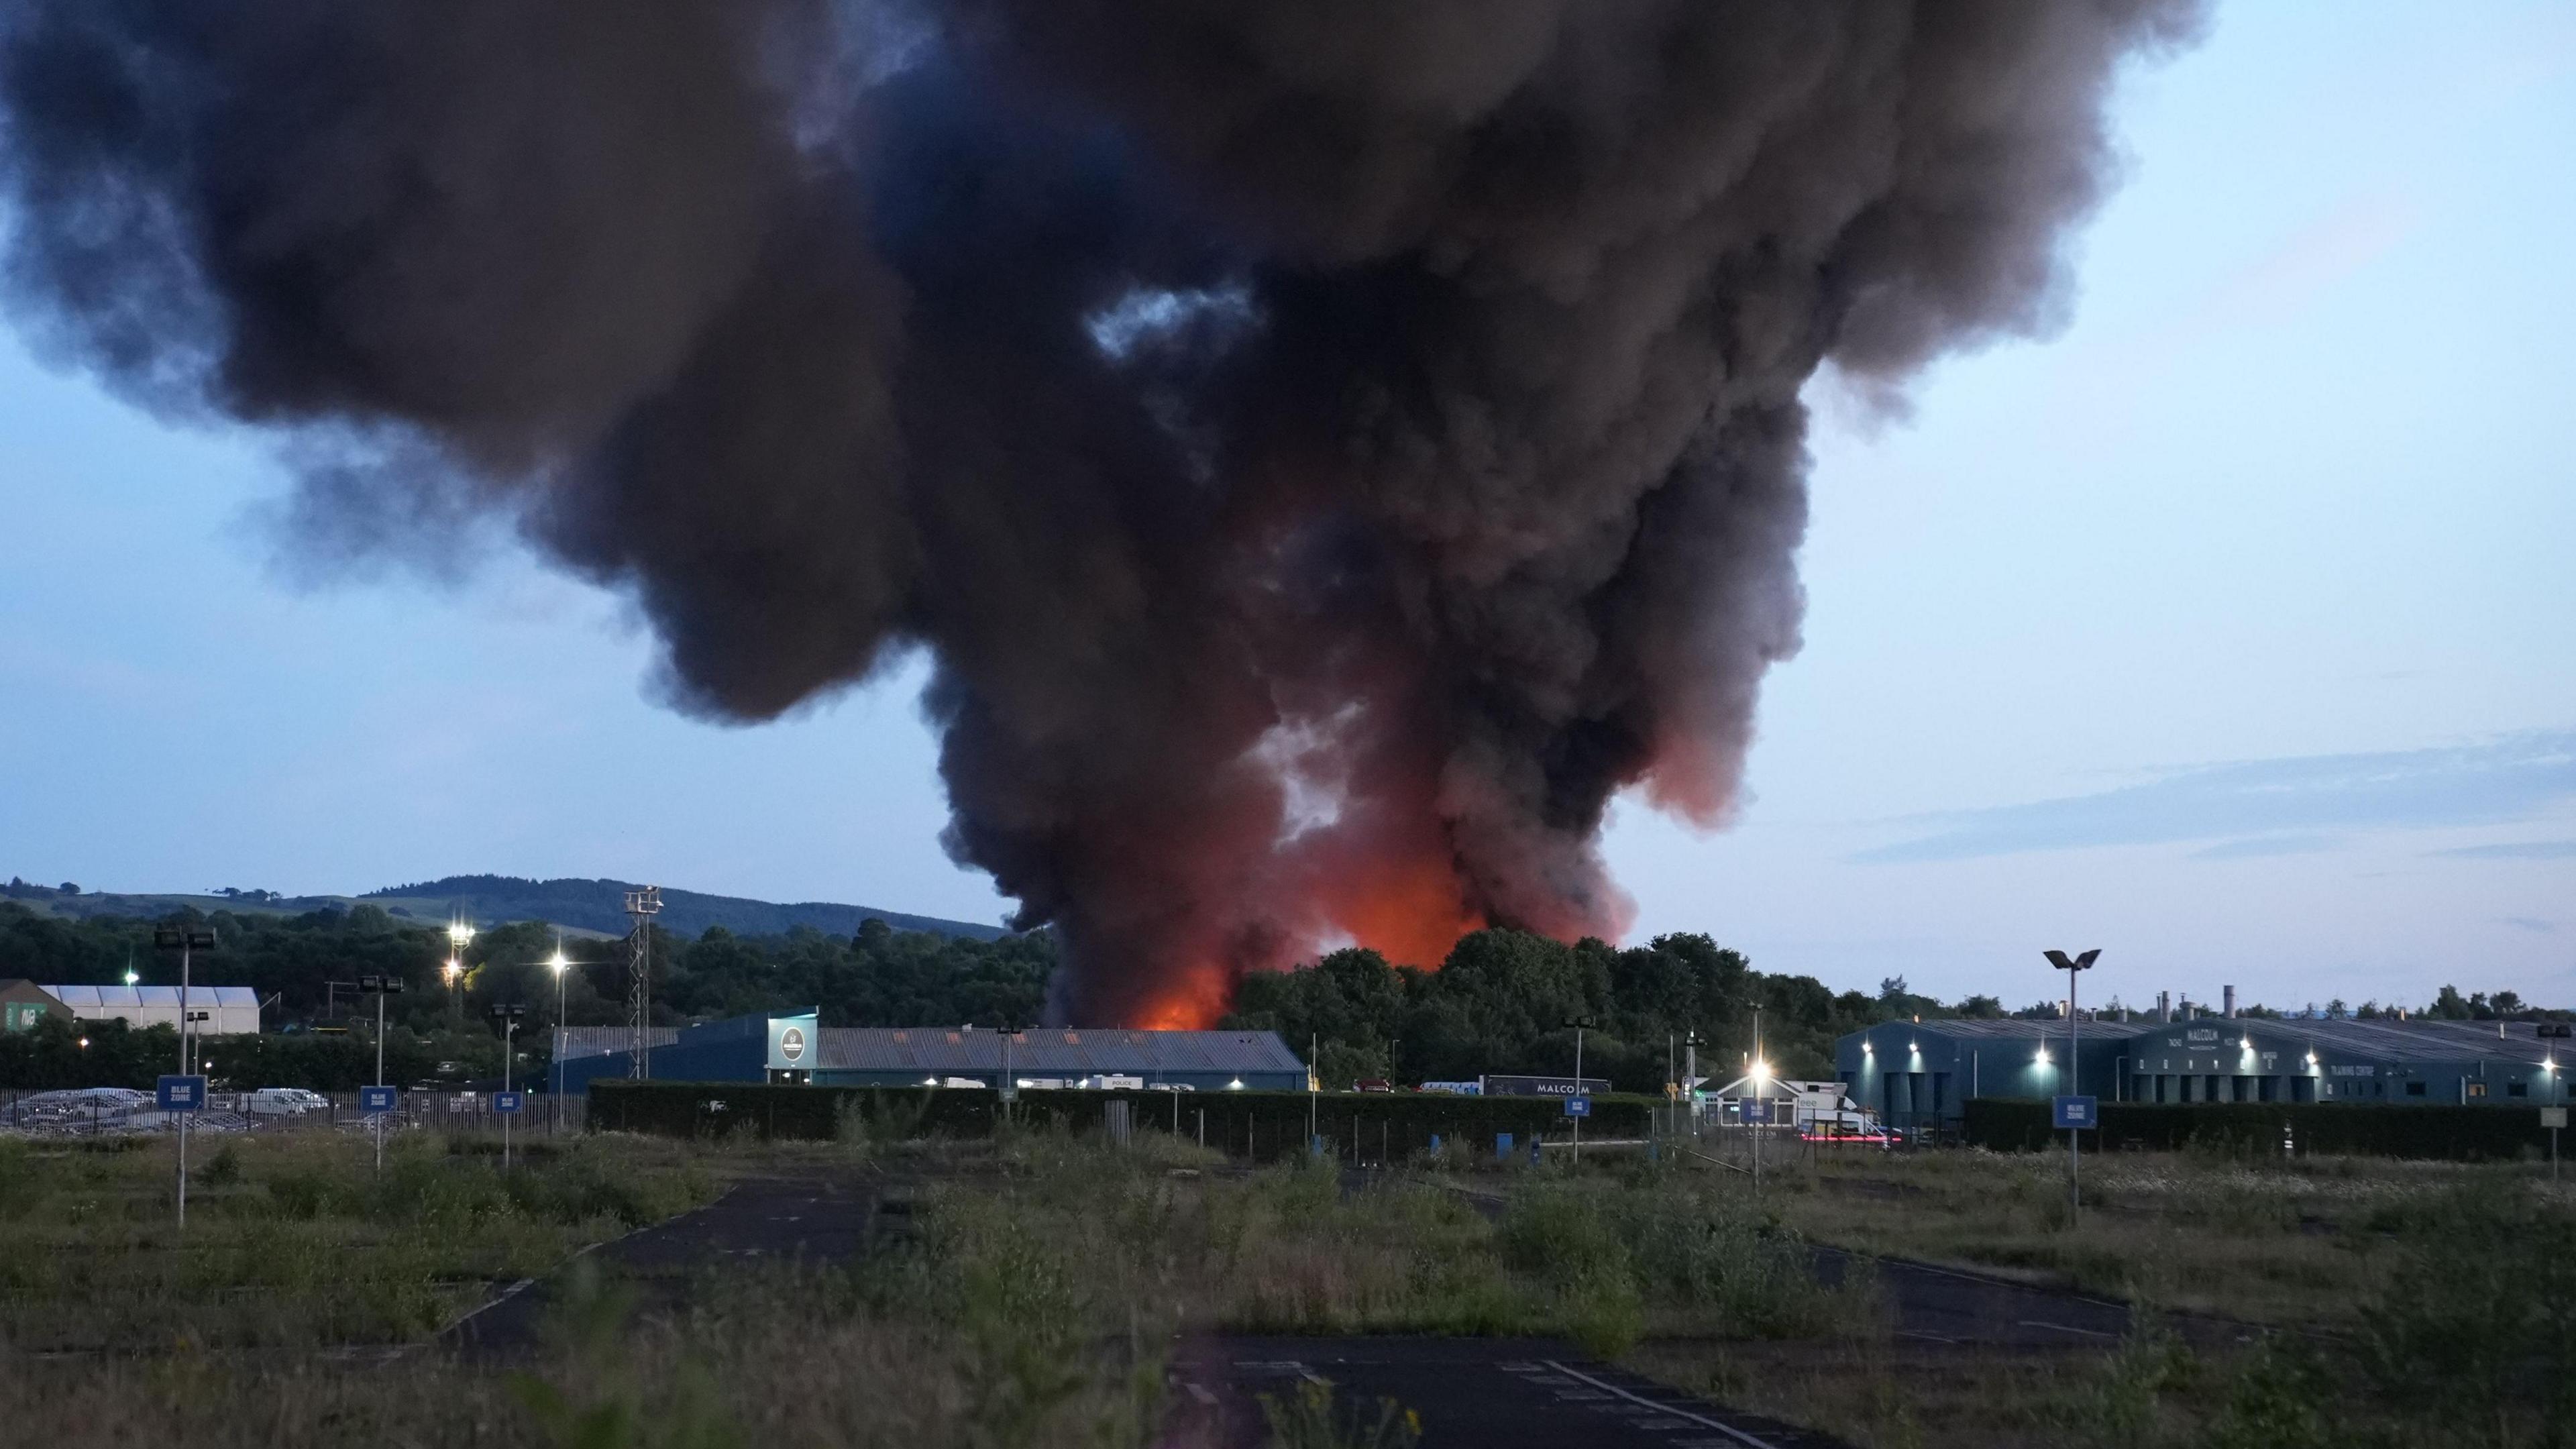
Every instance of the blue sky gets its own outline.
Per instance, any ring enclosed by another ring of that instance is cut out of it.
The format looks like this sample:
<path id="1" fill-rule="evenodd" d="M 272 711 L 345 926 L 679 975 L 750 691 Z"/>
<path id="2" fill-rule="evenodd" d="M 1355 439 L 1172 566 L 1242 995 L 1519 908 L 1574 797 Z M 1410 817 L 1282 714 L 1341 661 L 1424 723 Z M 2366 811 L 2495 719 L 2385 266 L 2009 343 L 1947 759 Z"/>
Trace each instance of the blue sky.
<path id="1" fill-rule="evenodd" d="M 1772 969 L 2030 1001 L 2052 990 L 2041 947 L 2105 947 L 2088 994 L 2240 991 L 2264 1002 L 2425 998 L 2444 980 L 2576 1005 L 2576 274 L 2576 10 L 2560 4 L 2225 6 L 2202 47 L 2130 77 L 2116 108 L 2126 183 L 2076 243 L 2065 331 L 1947 362 L 1919 384 L 1909 420 L 1877 421 L 1820 378 L 1806 651 L 1771 677 L 1742 818 L 1706 836 L 1623 802 L 1607 850 L 1640 905 L 1638 933 L 1705 928 Z M 941 856 L 933 747 L 912 706 L 918 667 L 765 728 L 723 729 L 678 718 L 646 695 L 651 649 L 627 606 L 499 548 L 483 558 L 424 556 L 404 575 L 315 582 L 263 525 L 283 475 L 254 435 L 168 429 L 0 339 L 0 872 L 114 889 L 356 890 L 461 870 L 620 876 L 782 899 L 828 898 L 989 920 L 1008 905 Z"/>

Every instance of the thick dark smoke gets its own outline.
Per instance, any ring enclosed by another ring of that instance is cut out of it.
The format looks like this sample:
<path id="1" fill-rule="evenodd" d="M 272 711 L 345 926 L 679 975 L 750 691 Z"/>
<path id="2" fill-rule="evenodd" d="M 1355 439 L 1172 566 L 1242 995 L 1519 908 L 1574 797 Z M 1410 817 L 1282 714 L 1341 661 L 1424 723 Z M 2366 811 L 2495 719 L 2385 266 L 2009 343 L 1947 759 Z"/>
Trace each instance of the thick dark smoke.
<path id="1" fill-rule="evenodd" d="M 1891 0 L 1777 4 L 1684 0 L 975 0 L 913 5 L 787 0 L 264 0 L 251 4 L 20 0 L 0 23 L 10 294 L 37 339 L 159 409 L 277 427 L 308 466 L 300 511 L 325 536 L 417 551 L 422 521 L 496 512 L 569 567 L 638 596 L 664 641 L 672 697 L 719 719 L 768 718 L 926 644 L 954 814 L 948 846 L 1065 933 L 1075 965 L 1065 1009 L 1094 1022 L 1203 1019 L 1235 973 L 1350 936 L 1421 961 L 1484 921 L 1568 934 L 1618 929 L 1628 911 L 1594 844 L 1608 799 L 1628 787 L 1704 823 L 1730 809 L 1764 671 L 1798 647 L 1806 382 L 1828 360 L 1866 388 L 1888 388 L 1938 352 L 2048 325 L 2061 288 L 2060 238 L 2104 183 L 2103 94 L 2122 56 L 2186 36 L 2189 0 Z"/>

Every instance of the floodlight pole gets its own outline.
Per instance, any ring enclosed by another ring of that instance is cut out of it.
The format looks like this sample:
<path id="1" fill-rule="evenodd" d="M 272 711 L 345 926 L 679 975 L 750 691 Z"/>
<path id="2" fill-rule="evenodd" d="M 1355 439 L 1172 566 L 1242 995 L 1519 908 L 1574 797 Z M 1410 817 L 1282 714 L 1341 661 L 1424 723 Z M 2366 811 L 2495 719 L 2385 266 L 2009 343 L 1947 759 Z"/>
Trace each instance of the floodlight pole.
<path id="1" fill-rule="evenodd" d="M 380 980 L 375 991 L 377 1010 L 375 1085 L 384 1087 L 385 1001 L 387 993 L 383 989 L 384 983 Z M 375 1169 L 380 1176 L 383 1163 L 384 1129 L 385 1112 L 374 1113 Z"/>
<path id="2" fill-rule="evenodd" d="M 1761 1181 L 1761 1146 L 1770 1108 L 1766 1085 L 1767 1069 L 1762 1053 L 1761 1008 L 1758 1004 L 1753 1007 L 1753 1080 L 1757 1096 L 1763 1104 L 1764 1122 L 1753 1125 L 1752 1160 L 1752 1192 L 1758 1202 Z"/>
<path id="3" fill-rule="evenodd" d="M 1584 1096 L 1584 1024 L 1579 1020 L 1574 1026 L 1574 1096 Z M 1574 1165 L 1581 1169 L 1584 1164 L 1584 1119 L 1578 1115 L 1574 1122 Z"/>
<path id="4" fill-rule="evenodd" d="M 650 885 L 625 893 L 625 911 L 631 922 L 629 962 L 629 1011 L 631 1022 L 630 1079 L 649 1080 L 650 931 L 653 917 L 663 908 L 658 885 Z"/>
<path id="5" fill-rule="evenodd" d="M 2044 953 L 2054 968 L 2068 972 L 2067 1010 L 2070 1033 L 2066 1079 L 2068 1090 L 2063 1096 L 2080 1094 L 2080 1020 L 2077 1009 L 2077 973 L 2092 966 L 2100 954 L 2099 947 L 2071 956 L 2062 950 L 2050 950 Z M 2080 1213 L 2080 1127 L 2069 1126 L 2070 1194 L 2071 1213 Z"/>
<path id="6" fill-rule="evenodd" d="M 1309 1157 L 1314 1155 L 1319 1135 L 1318 1107 L 1320 1084 L 1320 1033 L 1311 1033 L 1310 1038 L 1309 1095 L 1310 1107 Z"/>
<path id="7" fill-rule="evenodd" d="M 185 926 L 161 926 L 153 930 L 156 948 L 178 948 L 181 959 L 178 1035 L 178 1076 L 189 1076 L 190 1052 L 190 991 L 193 948 L 201 945 L 210 948 L 217 942 L 212 928 Z M 184 1230 L 186 1206 L 188 1111 L 174 1111 L 177 1118 L 176 1222 Z"/>
<path id="8" fill-rule="evenodd" d="M 1589 1022 L 1590 1018 L 1577 1018 L 1567 1024 L 1574 1026 L 1577 1036 L 1575 1062 L 1574 1097 L 1582 1097 L 1584 1090 L 1583 1070 L 1584 1040 L 1585 1029 Z M 1572 1151 L 1575 1164 L 1579 1169 L 1580 1155 L 1580 1134 L 1583 1118 L 1579 1115 L 1571 1118 L 1572 1130 Z"/>
<path id="9" fill-rule="evenodd" d="M 559 933 L 556 949 L 548 964 L 554 972 L 558 990 L 558 1007 L 553 1026 L 553 1043 L 550 1055 L 550 1070 L 553 1080 L 552 1105 L 549 1130 L 549 1136 L 560 1134 L 564 1088 L 563 1051 L 565 1040 L 566 978 L 570 962 L 564 953 Z"/>
<path id="10" fill-rule="evenodd" d="M 181 934 L 181 977 L 179 1003 L 179 1076 L 188 1075 L 188 1058 L 192 932 L 183 930 Z M 177 1176 L 176 1219 L 178 1227 L 184 1231 L 185 1221 L 187 1174 L 188 1120 L 191 1113 L 177 1112 Z"/>

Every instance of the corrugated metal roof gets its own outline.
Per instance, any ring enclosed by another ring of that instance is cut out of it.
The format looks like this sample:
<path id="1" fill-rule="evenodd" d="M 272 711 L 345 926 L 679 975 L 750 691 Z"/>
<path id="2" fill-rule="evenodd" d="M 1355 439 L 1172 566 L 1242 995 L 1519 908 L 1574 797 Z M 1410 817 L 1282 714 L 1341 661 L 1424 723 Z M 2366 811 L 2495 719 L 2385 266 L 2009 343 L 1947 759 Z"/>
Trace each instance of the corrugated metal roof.
<path id="1" fill-rule="evenodd" d="M 622 1026 L 579 1026 L 564 1028 L 560 1057 L 565 1060 L 631 1050 L 633 1043 L 632 1027 Z M 656 1049 L 672 1045 L 679 1038 L 679 1028 L 655 1027 L 647 1031 L 647 1046 Z"/>
<path id="2" fill-rule="evenodd" d="M 1151 1077 L 1158 1072 L 1193 1073 L 1304 1072 L 1304 1065 L 1275 1033 L 1231 1031 L 1157 1031 L 1122 1029 L 1045 1029 L 1023 1032 L 1010 1041 L 1010 1068 L 1015 1076 L 1074 1077 L 1108 1073 Z M 919 1071 L 926 1075 L 1001 1071 L 1003 1061 L 1003 1033 L 953 1028 L 822 1028 L 816 1070 Z"/>
<path id="3" fill-rule="evenodd" d="M 1900 1021 L 1877 1024 L 1872 1030 L 1899 1029 L 1938 1033 L 1963 1038 L 2014 1040 L 2064 1040 L 2069 1028 L 2063 1019 L 2030 1020 L 2013 1018 L 1940 1018 L 1917 1023 Z M 2140 1031 L 2139 1025 L 2097 1020 L 2087 1017 L 2080 1024 L 2081 1033 L 2085 1038 L 2107 1040 Z"/>
<path id="4" fill-rule="evenodd" d="M 2542 1060 L 2551 1044 L 2534 1037 L 2530 1023 L 2506 1023 L 2507 1035 L 2499 1039 L 2493 1022 L 2315 1020 L 2302 1018 L 2281 1020 L 2240 1018 L 2193 1021 L 2191 1027 L 2215 1026 L 2224 1031 L 2241 1029 L 2242 1034 L 2287 1038 L 2341 1055 L 2393 1062 L 2454 1062 L 2476 1060 L 2528 1063 Z M 2518 1024 L 2521 1035 L 2511 1034 Z"/>
<path id="5" fill-rule="evenodd" d="M 180 989 L 174 985 L 52 985 L 41 988 L 68 1006 L 107 1009 L 139 1009 L 149 1007 L 176 1011 L 180 1004 Z M 223 1008 L 257 1009 L 261 1002 L 254 988 L 192 983 L 188 993 L 190 1009 Z"/>

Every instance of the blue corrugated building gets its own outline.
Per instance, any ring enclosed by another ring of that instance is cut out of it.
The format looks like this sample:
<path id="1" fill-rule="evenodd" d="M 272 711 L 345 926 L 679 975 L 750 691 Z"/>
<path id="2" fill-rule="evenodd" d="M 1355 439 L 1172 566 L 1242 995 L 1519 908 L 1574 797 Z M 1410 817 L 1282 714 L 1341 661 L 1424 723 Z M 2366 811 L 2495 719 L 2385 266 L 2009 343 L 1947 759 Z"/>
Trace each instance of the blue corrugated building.
<path id="1" fill-rule="evenodd" d="M 2439 1103 L 2535 1107 L 2569 1102 L 2568 1072 L 2576 1063 L 2576 1040 L 2555 1035 L 2566 1023 L 2351 1020 L 2196 1015 L 2171 1021 L 2084 1020 L 2077 1059 L 2070 1064 L 2065 1020 L 1973 1019 L 1885 1022 L 1844 1037 L 1837 1043 L 1837 1074 L 1854 1100 L 1897 1127 L 1958 1121 L 1970 1096 L 2040 1098 L 2080 1092 L 2108 1101 L 2167 1103 L 2343 1102 L 2400 1105 Z"/>

